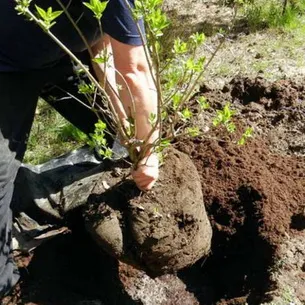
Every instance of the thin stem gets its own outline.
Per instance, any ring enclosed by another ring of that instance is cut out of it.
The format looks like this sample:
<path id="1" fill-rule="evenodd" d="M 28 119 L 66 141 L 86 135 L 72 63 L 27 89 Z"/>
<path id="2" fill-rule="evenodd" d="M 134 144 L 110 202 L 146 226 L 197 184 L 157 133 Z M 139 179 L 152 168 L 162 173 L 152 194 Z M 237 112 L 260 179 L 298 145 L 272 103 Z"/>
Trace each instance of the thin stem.
<path id="1" fill-rule="evenodd" d="M 103 53 L 104 53 L 103 55 L 105 60 L 104 61 L 104 65 L 103 74 L 104 72 L 103 79 L 103 87 L 105 88 L 107 80 L 107 71 L 106 73 L 107 67 L 107 56 L 108 51 L 106 47 L 104 41 L 103 43 Z M 99 19 L 97 19 L 100 33 L 101 35 L 102 38 L 104 34 L 102 29 L 101 20 Z M 109 83 L 108 84 L 109 86 Z"/>
<path id="2" fill-rule="evenodd" d="M 204 71 L 206 71 L 206 70 L 209 66 L 222 46 L 224 44 L 225 40 L 225 36 L 222 36 L 222 38 L 220 42 L 215 50 L 212 54 L 212 55 L 209 59 L 204 68 Z"/>
<path id="3" fill-rule="evenodd" d="M 58 89 L 66 94 L 70 97 L 74 99 L 82 105 L 90 110 L 94 112 L 94 108 L 91 107 L 93 106 L 89 106 L 81 100 L 74 95 L 69 92 L 65 90 L 60 87 L 56 86 Z"/>
<path id="4" fill-rule="evenodd" d="M 91 58 L 93 58 L 93 54 L 91 48 L 91 47 L 88 42 L 84 35 L 74 20 L 70 14 L 68 10 L 63 4 L 60 0 L 56 0 L 57 2 L 60 6 L 73 26 L 75 28 L 79 35 L 86 47 Z M 70 1 L 67 7 L 69 7 L 71 3 L 71 1 Z"/>
<path id="5" fill-rule="evenodd" d="M 186 81 L 187 73 L 187 69 L 184 69 L 183 74 L 182 76 L 176 84 L 175 89 L 170 96 L 168 96 L 165 100 L 163 105 L 166 106 L 169 104 L 172 99 L 181 89 L 181 87 L 177 85 L 179 84 L 177 83 L 182 83 L 182 84 Z"/>

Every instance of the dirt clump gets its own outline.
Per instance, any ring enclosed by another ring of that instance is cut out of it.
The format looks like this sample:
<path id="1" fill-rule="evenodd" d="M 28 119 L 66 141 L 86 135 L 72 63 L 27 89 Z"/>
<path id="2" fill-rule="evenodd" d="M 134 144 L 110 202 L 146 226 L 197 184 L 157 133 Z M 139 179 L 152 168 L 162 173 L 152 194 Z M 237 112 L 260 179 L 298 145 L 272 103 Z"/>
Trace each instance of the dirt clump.
<path id="1" fill-rule="evenodd" d="M 207 256 L 210 249 L 212 230 L 204 206 L 199 176 L 190 159 L 185 154 L 169 148 L 166 152 L 166 161 L 161 168 L 159 181 L 152 191 L 137 196 L 128 181 L 112 188 L 93 200 L 87 213 L 87 228 L 97 242 L 110 254 L 122 261 L 128 262 L 145 270 L 152 275 L 156 275 L 175 271 L 193 264 L 203 256 Z"/>
<path id="2" fill-rule="evenodd" d="M 199 305 L 198 301 L 193 294 L 188 291 L 185 283 L 176 276 L 172 274 L 168 274 L 155 278 L 150 277 L 142 271 L 136 269 L 129 265 L 120 262 L 119 269 L 120 278 L 125 289 L 132 299 L 139 302 L 144 305 Z"/>

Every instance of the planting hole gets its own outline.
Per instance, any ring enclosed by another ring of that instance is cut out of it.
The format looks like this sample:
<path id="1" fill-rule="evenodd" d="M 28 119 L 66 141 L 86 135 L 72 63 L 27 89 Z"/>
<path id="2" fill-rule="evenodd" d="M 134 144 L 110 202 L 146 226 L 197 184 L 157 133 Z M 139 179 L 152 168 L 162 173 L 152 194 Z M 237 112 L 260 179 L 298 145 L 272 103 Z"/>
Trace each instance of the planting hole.
<path id="1" fill-rule="evenodd" d="M 295 214 L 291 217 L 291 221 L 290 228 L 293 229 L 300 231 L 304 230 L 305 228 L 305 214 L 303 213 L 297 213 L 299 214 Z"/>

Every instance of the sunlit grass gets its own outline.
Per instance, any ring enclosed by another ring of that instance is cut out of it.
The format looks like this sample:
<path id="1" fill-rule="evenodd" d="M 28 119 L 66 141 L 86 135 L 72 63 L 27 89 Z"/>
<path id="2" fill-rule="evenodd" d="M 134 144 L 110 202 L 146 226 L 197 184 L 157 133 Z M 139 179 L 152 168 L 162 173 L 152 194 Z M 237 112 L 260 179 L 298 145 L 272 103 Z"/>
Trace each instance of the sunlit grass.
<path id="1" fill-rule="evenodd" d="M 86 140 L 86 136 L 66 120 L 48 104 L 41 100 L 39 100 L 35 118 L 28 142 L 27 149 L 24 160 L 25 163 L 38 164 L 42 163 L 54 157 L 61 155 L 85 144 Z"/>

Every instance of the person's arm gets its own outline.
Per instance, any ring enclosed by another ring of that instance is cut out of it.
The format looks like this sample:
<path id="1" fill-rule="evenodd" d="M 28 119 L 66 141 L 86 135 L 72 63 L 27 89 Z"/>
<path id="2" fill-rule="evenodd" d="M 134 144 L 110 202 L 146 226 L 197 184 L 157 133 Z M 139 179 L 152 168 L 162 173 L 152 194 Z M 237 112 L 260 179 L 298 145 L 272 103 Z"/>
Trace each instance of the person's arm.
<path id="1" fill-rule="evenodd" d="M 109 56 L 109 60 L 107 63 L 106 73 L 108 82 L 107 81 L 105 87 L 106 91 L 109 96 L 117 114 L 121 121 L 124 123 L 124 120 L 127 120 L 128 117 L 123 105 L 118 97 L 118 93 L 114 63 L 112 52 L 112 48 L 110 40 L 110 35 L 104 34 L 102 38 L 94 45 L 91 48 L 94 57 L 100 57 L 100 52 L 106 49 Z M 95 74 L 100 83 L 104 83 L 105 77 L 104 64 L 99 64 L 92 62 Z M 109 87 L 108 83 L 111 85 L 112 89 Z M 112 90 L 113 88 L 115 92 Z"/>
<path id="2" fill-rule="evenodd" d="M 105 70 L 108 78 L 114 88 L 118 84 L 121 88 L 119 92 L 125 112 L 125 118 L 129 116 L 134 116 L 137 131 L 136 135 L 137 139 L 145 140 L 152 128 L 149 120 L 150 114 L 157 114 L 157 97 L 156 90 L 145 54 L 143 46 L 134 46 L 122 43 L 106 34 L 105 33 L 103 40 L 94 46 L 93 51 L 97 54 L 105 45 L 113 55 L 114 65 L 120 74 L 116 73 L 116 77 L 114 77 L 114 69 Z M 147 156 L 141 160 L 137 169 L 132 172 L 134 180 L 139 188 L 143 190 L 150 190 L 158 178 L 158 159 L 156 155 L 148 152 Z M 122 106 L 120 102 L 113 94 L 109 94 L 117 110 Z M 158 130 L 156 130 L 148 141 L 152 144 L 158 137 Z M 127 85 L 132 95 L 132 100 L 128 91 Z M 125 81 L 121 80 L 123 76 Z"/>

